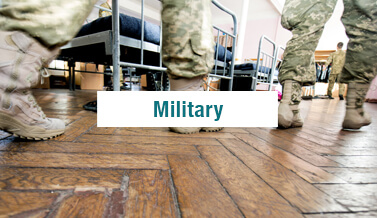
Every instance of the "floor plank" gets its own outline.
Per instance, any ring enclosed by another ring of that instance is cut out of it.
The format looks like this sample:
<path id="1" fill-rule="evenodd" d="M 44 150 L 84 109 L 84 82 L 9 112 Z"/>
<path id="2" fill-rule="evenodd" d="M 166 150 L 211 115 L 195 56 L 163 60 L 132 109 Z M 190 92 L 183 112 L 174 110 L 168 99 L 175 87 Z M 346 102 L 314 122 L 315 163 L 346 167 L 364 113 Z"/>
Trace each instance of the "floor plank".
<path id="1" fill-rule="evenodd" d="M 377 212 L 359 212 L 357 213 L 340 213 L 322 214 L 314 214 L 304 216 L 307 218 L 353 218 L 366 217 L 370 218 L 371 217 L 377 217 Z"/>
<path id="2" fill-rule="evenodd" d="M 51 139 L 51 141 L 72 141 L 74 140 L 85 132 L 91 127 L 96 124 L 96 117 L 82 117 L 81 119 L 77 120 L 66 127 L 66 130 L 64 134 L 56 138 Z"/>
<path id="3" fill-rule="evenodd" d="M 377 156 L 375 155 L 371 156 L 334 156 L 328 157 L 331 159 L 347 167 L 363 167 L 367 168 L 372 167 L 377 167 Z"/>
<path id="4" fill-rule="evenodd" d="M 337 151 L 343 155 L 361 156 L 368 156 L 370 155 L 377 156 L 377 147 L 375 148 L 361 148 L 355 147 L 357 148 L 349 147 L 341 147 L 337 148 L 333 148 L 331 149 Z M 339 156 L 341 156 L 340 154 Z"/>
<path id="5" fill-rule="evenodd" d="M 328 166 L 326 167 L 335 166 L 339 166 L 339 163 L 338 163 L 320 155 L 308 149 L 284 139 L 271 134 L 267 131 L 263 129 L 258 128 L 254 128 L 251 132 L 251 129 L 249 132 L 257 137 L 258 137 L 272 144 L 277 147 L 297 156 L 312 164 L 316 166 Z"/>
<path id="6" fill-rule="evenodd" d="M 11 143 L 6 146 L 0 147 L 0 150 L 5 150 L 15 152 L 35 152 L 70 153 L 92 153 L 90 154 L 99 153 L 108 154 L 112 153 L 125 154 L 171 154 L 194 155 L 198 155 L 197 151 L 193 145 L 168 145 L 160 144 L 162 145 L 148 144 L 125 144 L 103 143 L 90 143 L 90 150 L 87 143 L 63 142 L 47 141 L 41 142 L 36 142 L 32 144 L 25 142 Z"/>
<path id="7" fill-rule="evenodd" d="M 128 144 L 141 144 L 174 145 L 221 145 L 216 139 L 208 138 L 194 138 L 196 137 L 189 138 L 185 138 L 185 140 L 182 140 L 182 137 L 178 136 L 168 137 L 158 137 L 145 135 L 144 137 L 136 136 L 123 136 L 115 135 L 111 137 L 104 135 L 97 135 L 85 134 L 78 138 L 77 142 L 90 143 L 96 142 L 99 143 L 112 143 L 117 144 L 121 143 Z"/>
<path id="8" fill-rule="evenodd" d="M 331 168 L 322 168 L 325 170 L 343 179 L 349 183 L 361 183 L 359 184 L 368 183 L 377 183 L 377 168 L 333 168 L 329 167 Z"/>
<path id="9" fill-rule="evenodd" d="M 127 174 L 129 181 L 128 198 L 125 204 L 125 217 L 179 217 L 179 211 L 177 206 L 172 195 L 172 188 L 173 188 L 168 171 L 146 170 L 140 171 L 132 171 Z"/>
<path id="10" fill-rule="evenodd" d="M 110 154 L 75 154 L 53 153 L 13 153 L 12 155 L 8 155 L 4 152 L 0 152 L 0 166 L 15 167 L 40 167 L 75 168 L 101 168 L 124 169 L 169 169 L 166 156 L 162 155 L 132 155 Z"/>
<path id="11" fill-rule="evenodd" d="M 221 141 L 227 149 L 228 149 L 245 163 L 248 167 L 258 175 L 280 194 L 292 204 L 300 209 L 303 213 L 324 212 L 335 212 L 348 211 L 342 205 L 338 204 L 335 200 L 319 190 L 315 187 L 291 171 L 276 163 L 271 159 L 243 142 L 239 140 L 229 139 L 221 139 Z"/>
<path id="12" fill-rule="evenodd" d="M 59 193 L 49 193 L 27 192 L 18 192 L 0 191 L 0 216 L 5 217 L 19 215 L 21 215 L 26 212 L 29 213 L 29 211 L 35 211 L 39 214 L 44 214 L 48 208 L 52 205 L 57 198 Z"/>
<path id="13" fill-rule="evenodd" d="M 219 179 L 220 182 L 229 193 L 240 208 L 240 209 L 246 217 L 300 217 L 300 213 L 294 208 L 283 198 L 246 166 L 236 157 L 223 147 L 216 146 L 199 146 L 198 149 Z"/>
<path id="14" fill-rule="evenodd" d="M 123 170 L 97 170 L 89 169 L 91 170 L 71 169 L 57 169 L 35 168 L 0 168 L 0 190 L 34 190 L 62 190 L 79 188 L 80 189 L 93 189 L 93 190 L 106 188 L 115 189 L 119 189 L 122 181 Z"/>
<path id="15" fill-rule="evenodd" d="M 83 193 L 76 193 L 69 197 L 64 199 L 61 203 L 56 213 L 55 217 L 102 217 L 105 211 L 107 203 L 109 199 L 103 193 L 81 192 Z"/>
<path id="16" fill-rule="evenodd" d="M 291 170 L 302 178 L 311 183 L 346 183 L 345 181 L 323 170 L 319 167 L 317 167 L 296 156 L 295 156 L 290 153 L 280 149 L 273 146 L 267 142 L 260 139 L 255 136 L 247 134 L 236 134 L 237 137 L 272 159 L 278 163 Z"/>
<path id="17" fill-rule="evenodd" d="M 88 131 L 87 132 L 88 134 L 92 134 L 105 135 L 113 135 L 115 131 L 118 128 L 112 127 L 113 128 L 107 127 L 100 127 L 94 126 Z"/>
<path id="18" fill-rule="evenodd" d="M 333 151 L 331 146 L 331 148 L 323 146 L 321 144 L 308 140 L 305 138 L 300 137 L 290 134 L 285 131 L 284 131 L 277 129 L 269 129 L 269 133 L 283 139 L 291 142 L 294 144 L 301 146 L 319 154 L 328 155 L 338 155 L 342 154 L 334 150 Z"/>
<path id="19" fill-rule="evenodd" d="M 187 156 L 169 155 L 168 157 L 171 167 L 172 175 L 177 192 L 180 211 L 183 217 L 241 217 L 243 216 L 228 194 L 224 190 L 221 185 L 203 160 L 197 157 Z"/>
<path id="20" fill-rule="evenodd" d="M 334 198 L 343 205 L 352 211 L 356 212 L 361 211 L 361 212 L 368 211 L 377 211 L 377 184 L 331 184 L 325 185 L 319 184 L 315 186 L 320 189 Z"/>

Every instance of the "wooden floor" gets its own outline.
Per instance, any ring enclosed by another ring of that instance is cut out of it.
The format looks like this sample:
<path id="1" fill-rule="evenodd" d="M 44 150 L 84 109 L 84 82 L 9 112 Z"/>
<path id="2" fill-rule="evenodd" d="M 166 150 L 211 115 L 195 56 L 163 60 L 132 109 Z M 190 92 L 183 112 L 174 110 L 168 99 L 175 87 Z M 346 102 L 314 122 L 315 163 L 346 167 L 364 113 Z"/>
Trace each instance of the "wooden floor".
<path id="1" fill-rule="evenodd" d="M 20 140 L 0 131 L 0 217 L 14 216 L 21 217 L 204 217 L 377 217 L 377 104 L 366 103 L 365 107 L 374 119 L 373 124 L 358 131 L 344 131 L 340 129 L 345 110 L 344 101 L 322 99 L 302 102 L 302 111 L 305 118 L 305 127 L 296 129 L 280 130 L 273 128 L 225 128 L 222 132 L 181 135 L 169 132 L 168 128 L 96 128 L 96 114 L 82 109 L 83 104 L 96 99 L 96 92 L 79 90 L 72 92 L 65 90 L 35 90 L 35 95 L 48 116 L 63 119 L 67 125 L 66 134 L 52 140 L 39 142 Z"/>

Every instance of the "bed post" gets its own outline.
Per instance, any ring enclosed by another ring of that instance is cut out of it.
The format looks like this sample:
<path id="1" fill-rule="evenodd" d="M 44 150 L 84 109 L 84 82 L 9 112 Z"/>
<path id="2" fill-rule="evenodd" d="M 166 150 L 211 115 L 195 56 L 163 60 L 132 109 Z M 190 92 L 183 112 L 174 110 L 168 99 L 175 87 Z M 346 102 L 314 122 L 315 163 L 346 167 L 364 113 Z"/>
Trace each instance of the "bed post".
<path id="1" fill-rule="evenodd" d="M 232 59 L 229 68 L 229 89 L 227 90 L 232 91 L 233 89 L 233 76 L 234 72 L 235 52 L 237 36 L 237 18 L 235 14 L 226 8 L 216 0 L 211 0 L 213 4 L 223 11 L 227 13 L 232 16 L 233 20 L 233 36 L 232 54 Z M 222 31 L 228 35 L 232 35 L 228 33 L 223 31 Z M 216 69 L 218 67 L 215 67 L 215 71 Z M 226 54 L 226 50 L 225 49 L 225 54 Z M 217 58 L 216 56 L 216 60 L 217 62 Z M 226 59 L 226 55 L 225 56 Z"/>
<path id="2" fill-rule="evenodd" d="M 119 40 L 120 36 L 119 29 L 119 5 L 118 0 L 112 0 L 112 14 L 113 34 L 112 46 L 113 54 L 112 58 L 113 66 L 113 90 L 116 91 L 120 91 L 120 77 L 119 73 L 120 69 L 120 47 Z"/>
<path id="3" fill-rule="evenodd" d="M 75 84 L 76 86 L 75 81 L 75 61 L 73 59 L 69 59 L 68 61 L 69 73 L 69 90 L 71 91 L 75 91 Z"/>

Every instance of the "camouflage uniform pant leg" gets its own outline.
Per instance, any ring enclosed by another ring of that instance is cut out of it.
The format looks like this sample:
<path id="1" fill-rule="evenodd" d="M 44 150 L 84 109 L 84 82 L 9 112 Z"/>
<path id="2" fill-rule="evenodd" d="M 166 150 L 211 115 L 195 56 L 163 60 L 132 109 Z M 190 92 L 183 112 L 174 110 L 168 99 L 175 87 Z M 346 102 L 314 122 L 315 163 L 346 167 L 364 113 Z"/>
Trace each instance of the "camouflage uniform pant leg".
<path id="1" fill-rule="evenodd" d="M 332 90 L 334 86 L 336 80 L 338 76 L 338 74 L 330 74 L 328 82 L 328 86 L 327 93 L 328 96 L 332 96 Z"/>
<path id="2" fill-rule="evenodd" d="M 345 84 L 340 82 L 341 74 L 342 73 L 338 74 L 336 80 L 338 84 L 339 88 L 339 95 L 344 95 L 345 89 Z"/>
<path id="3" fill-rule="evenodd" d="M 298 0 L 287 0 L 284 5 L 281 23 L 282 23 L 283 27 L 291 31 L 293 35 L 291 40 L 287 44 L 283 57 L 283 61 L 279 73 L 279 81 L 281 82 L 285 80 L 294 80 L 306 85 L 314 85 L 316 78 L 314 60 L 314 52 L 316 48 L 323 31 L 325 24 L 330 17 L 335 7 L 336 0 L 330 0 L 326 1 L 318 0 L 308 0 L 304 1 Z"/>
<path id="4" fill-rule="evenodd" d="M 41 0 L 3 0 L 0 10 L 0 29 L 6 31 L 22 31 L 27 33 L 31 36 L 36 38 L 47 47 L 61 46 L 71 40 L 77 33 L 87 17 L 92 10 L 96 0 L 72 0 L 68 1 L 60 0 L 51 0 L 47 1 Z"/>
<path id="5" fill-rule="evenodd" d="M 301 84 L 297 82 L 293 82 L 292 85 L 292 92 L 291 101 L 290 105 L 293 105 L 292 110 L 292 111 L 294 115 L 298 114 L 300 110 L 299 109 L 299 105 L 302 99 L 302 88 Z"/>
<path id="6" fill-rule="evenodd" d="M 346 29 L 346 32 L 350 40 L 347 47 L 346 60 L 340 81 L 347 84 L 351 82 L 362 83 L 370 83 L 377 74 L 377 57 L 376 53 L 377 49 L 377 0 L 344 0 L 344 12 L 342 17 L 342 21 Z"/>
<path id="7" fill-rule="evenodd" d="M 285 102 L 288 103 L 290 105 L 299 105 L 302 99 L 302 87 L 300 83 L 293 81 L 291 86 L 291 92 L 292 92 L 290 97 L 289 102 Z M 283 81 L 282 85 L 283 87 L 283 91 L 286 84 Z M 284 97 L 284 91 L 283 92 L 283 99 Z"/>
<path id="8" fill-rule="evenodd" d="M 163 36 L 162 47 L 162 58 L 164 65 L 168 68 L 167 72 L 170 77 L 177 78 L 181 77 L 190 78 L 208 74 L 212 70 L 214 62 L 214 42 L 213 38 L 210 6 L 211 2 L 210 0 L 163 0 L 163 6 L 161 14 L 162 20 L 162 32 Z"/>

